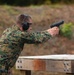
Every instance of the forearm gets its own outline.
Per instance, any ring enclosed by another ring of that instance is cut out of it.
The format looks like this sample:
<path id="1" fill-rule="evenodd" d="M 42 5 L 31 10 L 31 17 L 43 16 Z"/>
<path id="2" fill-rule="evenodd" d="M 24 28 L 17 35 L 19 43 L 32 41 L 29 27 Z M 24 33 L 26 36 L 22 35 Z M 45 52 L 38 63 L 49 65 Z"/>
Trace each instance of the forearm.
<path id="1" fill-rule="evenodd" d="M 32 32 L 27 38 L 27 43 L 41 43 L 46 41 L 51 38 L 51 35 L 47 32 L 49 31 L 44 31 L 40 32 Z"/>

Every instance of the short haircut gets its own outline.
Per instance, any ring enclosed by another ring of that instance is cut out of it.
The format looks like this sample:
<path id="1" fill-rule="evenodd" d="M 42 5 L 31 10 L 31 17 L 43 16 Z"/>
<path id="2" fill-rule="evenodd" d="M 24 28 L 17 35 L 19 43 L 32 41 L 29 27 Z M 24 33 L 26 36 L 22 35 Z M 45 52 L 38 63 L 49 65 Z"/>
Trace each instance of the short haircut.
<path id="1" fill-rule="evenodd" d="M 24 14 L 22 14 L 18 16 L 17 21 L 18 24 L 21 24 L 28 21 L 31 17 L 31 16 Z"/>

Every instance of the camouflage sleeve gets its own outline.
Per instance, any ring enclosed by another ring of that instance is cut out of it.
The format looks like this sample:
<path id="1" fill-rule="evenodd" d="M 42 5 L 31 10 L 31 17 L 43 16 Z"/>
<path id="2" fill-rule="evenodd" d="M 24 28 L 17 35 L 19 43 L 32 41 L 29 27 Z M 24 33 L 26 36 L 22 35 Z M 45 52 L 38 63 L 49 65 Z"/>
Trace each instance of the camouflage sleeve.
<path id="1" fill-rule="evenodd" d="M 41 43 L 46 41 L 51 38 L 51 36 L 47 31 L 43 31 L 41 32 L 34 32 L 27 34 L 26 38 L 24 39 L 26 39 L 26 43 L 33 43 L 31 44 L 36 43 Z"/>

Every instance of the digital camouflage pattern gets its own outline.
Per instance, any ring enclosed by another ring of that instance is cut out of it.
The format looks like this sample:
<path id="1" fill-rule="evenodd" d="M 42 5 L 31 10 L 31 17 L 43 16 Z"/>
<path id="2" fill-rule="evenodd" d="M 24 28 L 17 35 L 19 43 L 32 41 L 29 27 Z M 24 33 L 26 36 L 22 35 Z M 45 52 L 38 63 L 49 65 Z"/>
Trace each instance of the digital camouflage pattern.
<path id="1" fill-rule="evenodd" d="M 0 39 L 0 51 L 4 52 L 4 54 L 2 54 L 0 59 L 2 58 L 2 60 L 0 60 L 0 64 L 1 65 L 6 66 L 10 68 L 12 68 L 14 65 L 21 52 L 23 49 L 24 44 L 26 43 L 30 44 L 41 43 L 48 40 L 49 38 L 50 40 L 51 35 L 46 31 L 38 32 L 34 32 L 22 31 L 15 25 L 14 24 L 11 28 L 7 28 L 3 33 L 3 34 Z"/>

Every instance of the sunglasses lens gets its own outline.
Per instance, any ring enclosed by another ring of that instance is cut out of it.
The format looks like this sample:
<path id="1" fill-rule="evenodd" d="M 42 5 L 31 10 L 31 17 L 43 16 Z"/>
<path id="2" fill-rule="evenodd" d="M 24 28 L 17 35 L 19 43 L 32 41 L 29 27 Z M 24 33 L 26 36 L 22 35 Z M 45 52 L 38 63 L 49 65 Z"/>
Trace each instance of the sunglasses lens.
<path id="1" fill-rule="evenodd" d="M 32 23 L 27 23 L 30 25 L 32 25 Z"/>

